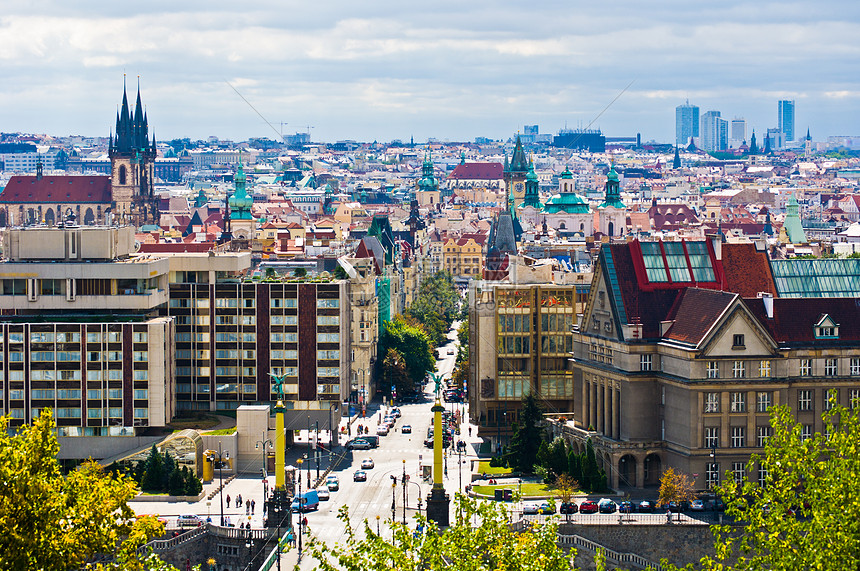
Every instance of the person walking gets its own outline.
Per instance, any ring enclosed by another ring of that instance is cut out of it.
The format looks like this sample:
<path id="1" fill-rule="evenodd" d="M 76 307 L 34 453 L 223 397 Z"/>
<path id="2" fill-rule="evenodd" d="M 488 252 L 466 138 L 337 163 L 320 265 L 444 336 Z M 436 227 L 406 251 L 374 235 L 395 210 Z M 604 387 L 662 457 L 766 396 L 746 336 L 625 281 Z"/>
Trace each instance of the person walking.
<path id="1" fill-rule="evenodd" d="M 242 506 L 242 496 L 243 495 L 239 494 L 236 499 L 236 507 L 239 508 Z"/>
<path id="2" fill-rule="evenodd" d="M 228 493 L 226 497 L 227 507 L 229 508 L 231 504 L 231 498 L 229 494 Z"/>
<path id="3" fill-rule="evenodd" d="M 246 515 L 249 515 L 250 511 L 250 504 L 251 504 L 250 500 L 246 500 L 245 503 Z"/>
<path id="4" fill-rule="evenodd" d="M 251 504 L 250 503 L 251 510 L 251 514 L 254 514 L 255 508 L 255 500 L 253 499 L 250 500 Z"/>

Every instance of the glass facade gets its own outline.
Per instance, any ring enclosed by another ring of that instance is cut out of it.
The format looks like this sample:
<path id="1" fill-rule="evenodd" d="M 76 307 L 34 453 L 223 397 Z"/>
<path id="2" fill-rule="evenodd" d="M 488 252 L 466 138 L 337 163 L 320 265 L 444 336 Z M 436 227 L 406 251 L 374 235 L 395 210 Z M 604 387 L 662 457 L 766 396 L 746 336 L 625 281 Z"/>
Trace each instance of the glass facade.
<path id="1" fill-rule="evenodd" d="M 854 297 L 860 289 L 860 259 L 793 259 L 791 260 L 771 260 L 771 266 L 775 283 L 779 297 Z"/>

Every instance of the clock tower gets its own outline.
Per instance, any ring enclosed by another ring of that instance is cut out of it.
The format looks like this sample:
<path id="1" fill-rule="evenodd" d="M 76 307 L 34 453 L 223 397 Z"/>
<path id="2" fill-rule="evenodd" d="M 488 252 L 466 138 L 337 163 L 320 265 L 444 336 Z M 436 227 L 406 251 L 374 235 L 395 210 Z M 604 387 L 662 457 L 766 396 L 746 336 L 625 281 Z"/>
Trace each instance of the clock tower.
<path id="1" fill-rule="evenodd" d="M 507 193 L 512 197 L 514 209 L 522 205 L 525 197 L 527 177 L 529 170 L 529 164 L 526 158 L 522 145 L 520 136 L 517 134 L 516 145 L 511 160 L 507 169 L 504 174 Z"/>

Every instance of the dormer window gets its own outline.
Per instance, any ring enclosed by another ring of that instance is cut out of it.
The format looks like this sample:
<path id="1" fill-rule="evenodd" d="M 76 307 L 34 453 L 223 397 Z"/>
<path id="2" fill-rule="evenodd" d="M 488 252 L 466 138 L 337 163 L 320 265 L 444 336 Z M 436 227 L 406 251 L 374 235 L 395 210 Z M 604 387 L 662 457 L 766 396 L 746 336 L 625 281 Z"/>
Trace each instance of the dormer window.
<path id="1" fill-rule="evenodd" d="M 824 313 L 815 324 L 814 327 L 814 335 L 816 339 L 838 339 L 839 335 L 839 324 L 828 315 Z"/>
<path id="2" fill-rule="evenodd" d="M 732 349 L 741 349 L 745 347 L 745 340 L 743 334 L 733 334 L 733 342 Z"/>

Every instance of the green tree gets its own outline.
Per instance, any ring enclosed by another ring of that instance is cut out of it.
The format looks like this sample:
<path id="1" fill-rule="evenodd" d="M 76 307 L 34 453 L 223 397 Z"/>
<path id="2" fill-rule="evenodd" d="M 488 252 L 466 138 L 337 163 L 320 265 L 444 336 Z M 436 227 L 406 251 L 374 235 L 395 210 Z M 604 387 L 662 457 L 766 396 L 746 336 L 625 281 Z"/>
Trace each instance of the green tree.
<path id="1" fill-rule="evenodd" d="M 574 480 L 578 482 L 582 482 L 583 478 L 581 462 L 581 457 L 574 449 L 570 449 L 568 453 L 568 467 L 567 472 L 571 477 Z"/>
<path id="2" fill-rule="evenodd" d="M 59 450 L 52 411 L 46 408 L 38 418 L 15 433 L 8 432 L 8 417 L 0 418 L 0 527 L 0 568 L 15 571 L 35 569 L 73 569 L 79 567 L 95 554 L 120 554 L 131 562 L 137 558 L 136 549 L 152 537 L 163 533 L 163 526 L 153 517 L 135 519 L 127 503 L 136 493 L 136 483 L 124 475 L 109 475 L 95 462 L 86 462 L 67 476 L 62 475 L 56 456 Z"/>
<path id="3" fill-rule="evenodd" d="M 424 528 L 425 533 L 416 533 L 408 527 L 396 522 L 387 522 L 388 529 L 379 534 L 364 520 L 362 529 L 355 529 L 350 521 L 347 506 L 340 508 L 339 517 L 346 525 L 346 541 L 342 544 L 331 545 L 313 538 L 309 541 L 308 551 L 319 563 L 318 568 L 324 571 L 362 571 L 370 569 L 397 569 L 401 571 L 481 571 L 485 570 L 514 571 L 567 571 L 572 568 L 569 557 L 556 543 L 557 524 L 553 521 L 545 524 L 536 524 L 522 532 L 512 531 L 508 520 L 509 516 L 503 504 L 479 501 L 458 494 L 455 500 L 455 521 L 451 527 L 441 532 L 422 515 L 415 516 L 416 524 Z M 473 519 L 480 522 L 476 525 L 471 524 Z M 393 532 L 394 541 L 389 541 Z"/>
<path id="4" fill-rule="evenodd" d="M 435 359 L 430 340 L 425 331 L 408 323 L 404 316 L 396 315 L 393 320 L 385 322 L 378 343 L 378 355 L 387 355 L 389 349 L 394 348 L 403 355 L 408 355 L 409 357 L 406 363 L 409 376 L 413 383 L 421 383 L 428 372 L 435 370 Z"/>
<path id="5" fill-rule="evenodd" d="M 168 491 L 171 496 L 180 496 L 185 494 L 185 483 L 181 470 L 174 470 L 170 473 L 168 485 Z"/>
<path id="6" fill-rule="evenodd" d="M 459 315 L 460 297 L 450 273 L 446 271 L 442 271 L 425 278 L 420 287 L 418 294 L 406 313 L 422 325 L 432 341 L 437 346 L 445 344 L 447 333 L 453 322 Z"/>
<path id="7" fill-rule="evenodd" d="M 414 386 L 408 372 L 406 362 L 404 356 L 396 349 L 390 348 L 386 354 L 382 366 L 382 375 L 384 391 L 388 391 L 392 386 L 396 388 L 397 393 L 401 395 L 407 392 L 411 392 Z"/>
<path id="8" fill-rule="evenodd" d="M 543 439 L 543 429 L 541 425 L 543 418 L 543 411 L 533 394 L 529 393 L 522 400 L 522 407 L 519 414 L 519 421 L 515 426 L 509 449 L 506 455 L 508 464 L 514 471 L 530 473 L 534 470 L 538 449 Z"/>
<path id="9" fill-rule="evenodd" d="M 787 406 L 777 406 L 770 411 L 773 434 L 768 440 L 762 456 L 754 455 L 746 465 L 746 473 L 758 475 L 761 469 L 767 474 L 764 487 L 746 478 L 737 483 L 727 472 L 725 482 L 717 488 L 726 503 L 726 512 L 744 527 L 721 526 L 715 528 L 715 556 L 701 559 L 701 568 L 740 571 L 766 569 L 856 569 L 860 543 L 860 425 L 857 408 L 849 410 L 833 403 L 833 408 L 822 415 L 827 434 L 816 433 L 810 439 L 803 436 L 802 425 L 795 420 Z"/>
<path id="10" fill-rule="evenodd" d="M 195 474 L 195 473 L 186 466 L 182 470 L 185 491 L 185 495 L 192 496 L 198 496 L 202 491 L 202 482 Z"/>
<path id="11" fill-rule="evenodd" d="M 165 477 L 164 464 L 163 458 L 154 443 L 151 448 L 150 453 L 145 462 L 144 475 L 141 484 L 143 490 L 149 492 L 158 492 L 164 490 L 163 485 Z"/>
<path id="12" fill-rule="evenodd" d="M 602 470 L 597 463 L 592 441 L 589 437 L 586 443 L 586 449 L 582 456 L 580 461 L 581 465 L 582 477 L 581 481 L 586 489 L 592 492 L 600 492 L 607 489 L 606 476 L 605 471 Z"/>

